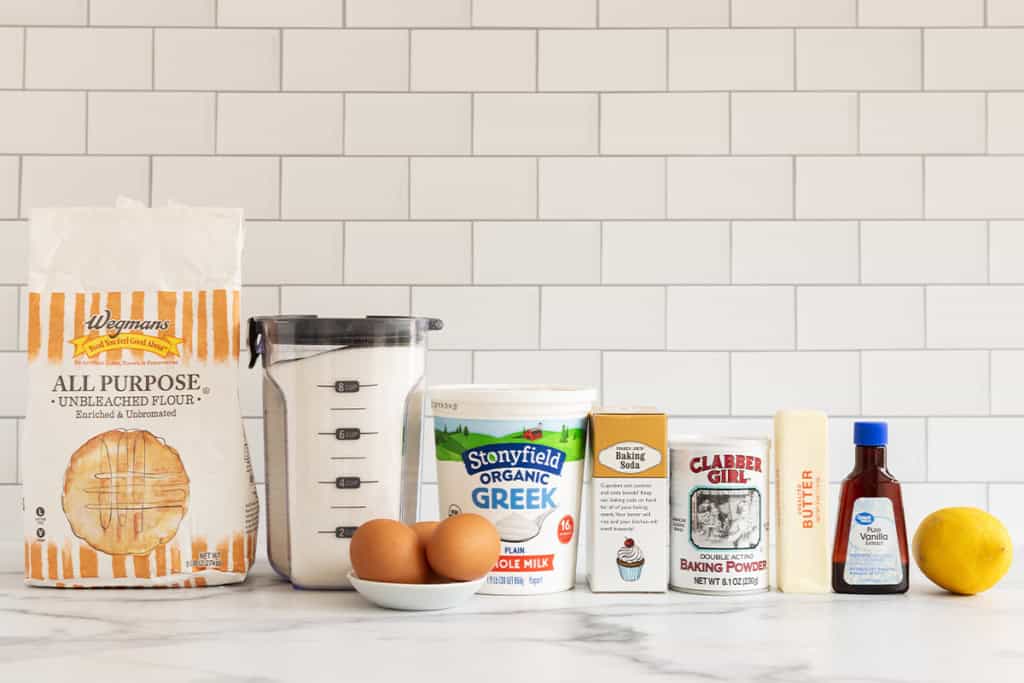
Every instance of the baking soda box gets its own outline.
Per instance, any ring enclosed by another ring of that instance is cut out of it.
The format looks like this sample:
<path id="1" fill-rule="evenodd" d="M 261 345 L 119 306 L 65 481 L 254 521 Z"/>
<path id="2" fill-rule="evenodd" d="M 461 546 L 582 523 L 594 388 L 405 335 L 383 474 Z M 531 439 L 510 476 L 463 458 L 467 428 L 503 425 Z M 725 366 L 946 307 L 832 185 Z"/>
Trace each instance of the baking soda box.
<path id="1" fill-rule="evenodd" d="M 595 592 L 664 592 L 668 582 L 669 483 L 668 476 L 667 416 L 662 413 L 639 409 L 602 409 L 591 414 L 591 463 L 588 571 L 589 588 Z"/>

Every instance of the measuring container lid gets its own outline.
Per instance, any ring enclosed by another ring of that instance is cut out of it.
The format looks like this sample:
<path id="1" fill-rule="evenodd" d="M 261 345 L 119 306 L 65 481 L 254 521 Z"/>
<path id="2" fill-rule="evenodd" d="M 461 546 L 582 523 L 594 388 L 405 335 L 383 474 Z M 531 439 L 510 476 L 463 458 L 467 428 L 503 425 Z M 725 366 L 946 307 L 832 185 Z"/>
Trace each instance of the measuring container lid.
<path id="1" fill-rule="evenodd" d="M 258 358 L 262 353 L 266 362 L 266 344 L 279 345 L 344 347 L 349 346 L 397 346 L 418 344 L 424 340 L 427 332 L 441 330 L 444 326 L 440 319 L 424 317 L 386 316 L 368 316 L 364 318 L 321 318 L 315 315 L 254 316 L 248 320 L 248 342 L 250 353 L 249 368 L 254 367 Z"/>

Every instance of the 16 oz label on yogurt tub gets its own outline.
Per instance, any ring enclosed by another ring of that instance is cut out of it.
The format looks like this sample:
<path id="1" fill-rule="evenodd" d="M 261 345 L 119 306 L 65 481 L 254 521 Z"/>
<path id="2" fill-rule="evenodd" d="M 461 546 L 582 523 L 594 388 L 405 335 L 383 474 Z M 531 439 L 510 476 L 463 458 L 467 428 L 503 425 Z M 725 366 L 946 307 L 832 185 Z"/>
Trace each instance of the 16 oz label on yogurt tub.
<path id="1" fill-rule="evenodd" d="M 482 515 L 494 523 L 501 537 L 501 556 L 480 591 L 486 593 L 521 594 L 553 592 L 571 588 L 575 582 L 577 533 L 586 439 L 586 418 L 524 420 L 435 417 L 435 442 L 438 474 L 440 511 L 442 516 L 471 512 Z"/>

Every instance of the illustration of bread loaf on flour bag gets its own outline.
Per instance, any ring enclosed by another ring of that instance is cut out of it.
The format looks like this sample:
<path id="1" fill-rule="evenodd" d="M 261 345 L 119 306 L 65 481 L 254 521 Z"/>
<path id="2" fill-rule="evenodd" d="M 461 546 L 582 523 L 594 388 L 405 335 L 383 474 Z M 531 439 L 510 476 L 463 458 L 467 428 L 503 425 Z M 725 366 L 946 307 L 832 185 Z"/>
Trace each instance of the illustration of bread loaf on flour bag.
<path id="1" fill-rule="evenodd" d="M 110 555 L 144 555 L 174 538 L 187 511 L 189 500 L 189 479 L 178 451 L 148 431 L 114 429 L 93 436 L 73 453 L 65 473 L 62 506 L 74 534 L 95 549 Z"/>

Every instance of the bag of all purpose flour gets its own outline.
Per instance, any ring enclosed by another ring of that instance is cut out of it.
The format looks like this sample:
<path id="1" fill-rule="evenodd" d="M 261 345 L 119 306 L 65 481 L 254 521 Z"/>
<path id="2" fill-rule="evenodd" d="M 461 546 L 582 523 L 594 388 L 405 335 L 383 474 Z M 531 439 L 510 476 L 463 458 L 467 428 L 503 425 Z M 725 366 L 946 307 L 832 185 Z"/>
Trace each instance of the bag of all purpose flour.
<path id="1" fill-rule="evenodd" d="M 243 582 L 255 556 L 258 504 L 240 418 L 237 384 L 242 216 L 239 210 L 175 208 L 95 208 L 36 210 L 31 217 L 29 288 L 27 306 L 29 398 L 22 456 L 26 583 L 36 586 L 77 587 L 129 586 L 192 587 Z"/>

